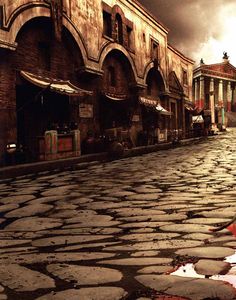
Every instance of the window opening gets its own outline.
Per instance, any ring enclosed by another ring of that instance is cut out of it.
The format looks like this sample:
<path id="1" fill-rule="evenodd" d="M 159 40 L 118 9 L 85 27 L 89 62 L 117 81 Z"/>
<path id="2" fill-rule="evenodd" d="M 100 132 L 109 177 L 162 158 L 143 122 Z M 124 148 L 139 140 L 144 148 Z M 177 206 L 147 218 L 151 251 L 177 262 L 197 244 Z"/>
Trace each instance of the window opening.
<path id="1" fill-rule="evenodd" d="M 115 23 L 115 27 L 116 35 L 118 43 L 123 44 L 123 28 L 122 19 L 120 15 L 118 14 L 116 14 Z"/>
<path id="2" fill-rule="evenodd" d="M 188 81 L 187 80 L 187 71 L 185 70 L 183 70 L 183 84 L 186 85 L 187 85 Z"/>
<path id="3" fill-rule="evenodd" d="M 128 25 L 127 27 L 127 31 L 128 41 L 128 47 L 131 48 L 132 48 L 132 27 L 131 29 Z"/>
<path id="4" fill-rule="evenodd" d="M 103 34 L 109 37 L 112 37 L 112 29 L 111 14 L 110 14 L 105 11 L 103 11 Z"/>

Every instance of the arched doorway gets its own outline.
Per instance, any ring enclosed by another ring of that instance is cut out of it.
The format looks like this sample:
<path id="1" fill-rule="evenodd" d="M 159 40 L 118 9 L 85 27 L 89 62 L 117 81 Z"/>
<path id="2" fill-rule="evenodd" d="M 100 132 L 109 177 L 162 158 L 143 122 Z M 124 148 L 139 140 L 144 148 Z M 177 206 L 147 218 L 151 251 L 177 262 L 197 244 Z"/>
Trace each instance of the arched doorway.
<path id="1" fill-rule="evenodd" d="M 154 144 L 160 141 L 160 132 L 167 128 L 167 124 L 169 119 L 168 117 L 170 114 L 167 109 L 167 100 L 163 95 L 164 90 L 165 92 L 165 87 L 163 79 L 160 73 L 155 67 L 149 70 L 147 75 L 146 82 L 147 88 L 144 95 L 140 98 L 141 108 L 142 120 L 144 135 L 147 135 L 146 143 L 150 144 Z M 166 138 L 166 132 L 165 134 L 165 140 Z"/>
<path id="2" fill-rule="evenodd" d="M 117 50 L 111 50 L 107 55 L 103 63 L 102 69 L 104 73 L 102 80 L 102 87 L 101 96 L 99 100 L 99 116 L 101 131 L 106 132 L 113 132 L 115 136 L 119 135 L 119 131 L 128 131 L 131 127 L 133 110 L 137 102 L 137 98 L 136 94 L 134 90 L 135 81 L 133 72 L 129 62 L 125 55 L 121 52 Z"/>
<path id="3" fill-rule="evenodd" d="M 57 128 L 58 133 L 68 132 L 70 126 L 78 122 L 78 104 L 79 90 L 77 87 L 79 84 L 76 74 L 76 70 L 83 65 L 82 55 L 69 31 L 63 27 L 61 41 L 56 40 L 53 30 L 53 26 L 49 18 L 40 17 L 30 20 L 23 26 L 19 32 L 16 40 L 18 45 L 14 58 L 14 66 L 16 70 L 16 104 L 17 126 L 17 143 L 23 145 L 27 155 L 27 160 L 29 161 L 38 159 L 38 138 L 44 135 L 45 131 Z"/>

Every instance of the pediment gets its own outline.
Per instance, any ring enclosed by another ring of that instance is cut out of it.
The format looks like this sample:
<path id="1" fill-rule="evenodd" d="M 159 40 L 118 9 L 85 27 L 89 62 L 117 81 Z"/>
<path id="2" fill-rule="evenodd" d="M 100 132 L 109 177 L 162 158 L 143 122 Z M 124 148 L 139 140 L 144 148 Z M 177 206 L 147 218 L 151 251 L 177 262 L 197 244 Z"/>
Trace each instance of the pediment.
<path id="1" fill-rule="evenodd" d="M 169 82 L 169 87 L 170 91 L 176 92 L 177 93 L 181 93 L 183 92 L 183 88 L 178 79 L 175 72 L 173 71 L 169 74 L 168 78 Z"/>
<path id="2" fill-rule="evenodd" d="M 236 77 L 236 68 L 232 65 L 229 63 L 219 63 L 221 64 L 217 64 L 207 65 L 202 68 L 206 71 L 215 72 L 227 75 L 234 76 Z"/>

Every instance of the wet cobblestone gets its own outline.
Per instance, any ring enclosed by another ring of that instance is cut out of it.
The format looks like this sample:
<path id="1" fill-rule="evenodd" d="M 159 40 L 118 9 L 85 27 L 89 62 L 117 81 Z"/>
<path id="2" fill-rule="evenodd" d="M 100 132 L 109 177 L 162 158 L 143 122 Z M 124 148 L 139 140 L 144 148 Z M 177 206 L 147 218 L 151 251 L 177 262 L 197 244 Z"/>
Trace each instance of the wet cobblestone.
<path id="1" fill-rule="evenodd" d="M 158 295 L 179 296 L 179 299 L 223 299 L 227 300 L 236 299 L 236 274 L 235 270 L 236 258 L 231 257 L 230 264 L 225 262 L 225 257 L 235 254 L 236 243 L 234 235 L 226 229 L 215 233 L 209 230 L 229 221 L 236 213 L 236 129 L 230 129 L 225 133 L 201 143 L 101 164 L 97 164 L 81 170 L 69 170 L 58 172 L 46 172 L 0 181 L 0 299 L 18 300 L 46 300 L 77 299 L 82 300 L 157 299 Z M 193 262 L 201 271 L 201 277 L 171 275 L 171 271 L 188 262 Z M 219 275 L 226 264 L 233 279 L 230 284 L 222 279 L 209 278 L 209 274 Z M 210 260 L 211 271 L 207 270 L 207 265 Z"/>

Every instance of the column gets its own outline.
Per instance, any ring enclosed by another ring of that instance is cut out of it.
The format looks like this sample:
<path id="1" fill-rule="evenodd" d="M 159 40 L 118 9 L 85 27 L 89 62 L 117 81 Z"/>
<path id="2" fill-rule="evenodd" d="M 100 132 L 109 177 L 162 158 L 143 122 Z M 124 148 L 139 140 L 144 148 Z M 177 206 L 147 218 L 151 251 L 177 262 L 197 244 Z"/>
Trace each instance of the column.
<path id="1" fill-rule="evenodd" d="M 204 106 L 205 91 L 204 90 L 204 78 L 202 75 L 200 78 L 200 84 L 199 99 L 199 108 L 203 108 Z"/>
<path id="2" fill-rule="evenodd" d="M 229 81 L 227 85 L 227 111 L 230 112 L 231 112 L 231 107 L 232 95 L 231 82 Z"/>
<path id="3" fill-rule="evenodd" d="M 198 92 L 198 83 L 197 79 L 195 79 L 194 84 L 194 89 L 195 87 L 194 94 L 194 101 L 196 106 L 199 106 L 199 102 L 198 99 L 199 101 Z"/>
<path id="4" fill-rule="evenodd" d="M 218 103 L 219 107 L 222 107 L 223 105 L 223 80 L 219 80 L 219 84 L 218 97 Z"/>
<path id="5" fill-rule="evenodd" d="M 215 108 L 214 93 L 214 80 L 212 77 L 210 80 L 209 95 L 210 93 L 210 102 L 211 118 L 211 123 L 214 124 L 215 122 Z"/>
<path id="6" fill-rule="evenodd" d="M 223 92 L 223 80 L 219 80 L 219 84 L 218 99 L 218 105 L 220 109 L 219 119 L 218 117 L 219 122 L 223 127 L 224 123 L 224 119 L 225 119 L 224 113 L 224 109 Z"/>
<path id="7" fill-rule="evenodd" d="M 236 110 L 236 106 L 235 93 L 235 87 L 233 87 L 232 90 L 232 108 L 231 106 L 232 111 L 235 111 L 236 111 L 235 108 Z"/>

